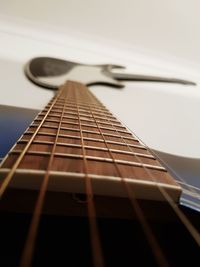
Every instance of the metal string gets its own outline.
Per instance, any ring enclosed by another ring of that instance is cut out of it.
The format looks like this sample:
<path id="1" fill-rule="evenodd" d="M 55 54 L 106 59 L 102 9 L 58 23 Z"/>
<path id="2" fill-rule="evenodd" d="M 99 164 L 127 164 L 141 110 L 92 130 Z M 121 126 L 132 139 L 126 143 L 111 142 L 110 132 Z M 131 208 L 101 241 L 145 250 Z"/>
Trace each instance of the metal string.
<path id="1" fill-rule="evenodd" d="M 49 109 L 44 117 L 40 123 L 30 139 L 24 148 L 14 164 L 5 178 L 2 183 L 0 189 L 0 200 L 12 179 L 15 172 L 25 155 L 35 137 L 39 131 L 43 123 L 54 105 L 58 97 L 60 96 L 61 92 L 61 90 L 54 99 Z M 0 164 L 3 165 L 4 161 Z M 6 156 L 5 160 L 7 158 Z"/>
<path id="2" fill-rule="evenodd" d="M 62 121 L 62 119 L 64 112 L 65 104 L 64 102 L 62 113 L 57 131 L 54 144 L 51 153 L 46 172 L 41 185 L 39 193 L 33 213 L 27 237 L 22 255 L 21 261 L 20 263 L 20 267 L 27 267 L 31 266 L 31 263 L 33 255 L 39 224 L 46 193 L 48 185 L 49 179 L 49 174 L 52 164 L 56 147 L 57 142 L 59 134 Z M 60 91 L 57 96 L 56 99 L 63 94 L 65 87 L 66 86 L 60 87 Z M 52 102 L 55 104 L 56 102 L 57 101 Z"/>
<path id="3" fill-rule="evenodd" d="M 154 177 L 147 167 L 143 166 L 143 167 L 148 174 L 152 181 L 155 182 L 156 185 L 158 189 L 163 196 L 167 201 L 170 206 L 180 220 L 184 225 L 191 235 L 198 245 L 199 247 L 200 245 L 200 235 L 198 231 L 192 224 L 184 213 L 180 210 L 178 206 L 173 200 L 166 190 L 166 189 L 159 185 Z M 118 134 L 123 140 L 124 143 L 126 144 L 130 151 L 132 151 L 131 147 L 130 147 L 121 135 L 120 135 L 115 126 L 113 126 L 113 127 Z M 136 155 L 135 155 L 137 159 L 140 163 L 142 163 L 141 159 Z M 108 121 L 110 121 L 109 118 Z M 111 124 L 113 123 L 111 122 L 110 122 Z"/>
<path id="4" fill-rule="evenodd" d="M 93 119 L 94 119 L 103 139 L 111 157 L 121 180 L 124 187 L 127 192 L 128 197 L 139 221 L 145 235 L 155 258 L 159 266 L 165 267 L 169 267 L 169 265 L 162 251 L 154 234 L 152 231 L 150 226 L 144 215 L 144 214 L 135 195 L 135 192 L 131 189 L 129 185 L 124 178 L 117 164 L 116 163 L 112 153 L 109 148 L 101 129 L 96 121 L 92 111 L 91 112 L 92 116 L 93 114 Z M 92 91 L 87 90 L 88 94 L 92 98 L 96 100 L 102 105 L 100 101 L 90 92 Z"/>
<path id="5" fill-rule="evenodd" d="M 157 187 L 161 193 L 167 201 L 170 206 L 179 219 L 183 224 L 189 232 L 199 247 L 200 247 L 200 234 L 198 231 L 192 224 L 185 214 L 181 211 L 179 207 L 173 200 L 166 190 L 166 189 L 161 186 L 157 183 L 156 182 L 156 180 L 153 176 L 151 172 L 144 166 L 144 167 L 146 171 L 149 175 L 151 179 L 155 182 L 157 186 Z M 163 161 L 161 159 L 161 162 L 165 165 Z M 125 139 L 124 142 L 126 143 Z M 181 177 L 178 178 L 182 179 Z M 152 154 L 154 154 L 153 151 Z"/>
<path id="6" fill-rule="evenodd" d="M 80 114 L 78 104 L 77 105 L 78 119 L 80 130 L 80 134 L 82 147 L 83 159 L 84 162 L 85 184 L 87 199 L 88 216 L 90 229 L 90 233 L 91 243 L 93 254 L 93 263 L 95 267 L 103 267 L 104 265 L 103 255 L 101 246 L 100 241 L 96 218 L 96 213 L 94 201 L 93 196 L 93 191 L 90 177 L 88 175 L 88 167 L 84 142 L 83 134 L 81 125 Z M 76 83 L 71 83 L 73 86 L 73 90 L 74 90 L 77 101 L 78 103 L 78 91 L 82 90 L 82 88 L 77 88 Z M 84 100 L 83 97 L 82 100 Z"/>
<path id="7" fill-rule="evenodd" d="M 24 156 L 31 144 L 39 130 L 53 106 L 56 101 L 61 93 L 61 90 L 59 95 L 59 92 L 57 96 L 53 101 L 53 102 L 50 107 L 49 110 L 41 122 L 33 135 L 21 153 L 19 157 L 6 177 L 3 182 L 0 189 L 0 197 L 2 197 L 14 174 Z M 197 231 L 193 231 L 196 230 L 193 226 L 191 228 L 190 224 L 191 224 L 185 216 L 179 209 L 176 203 L 172 203 L 174 202 L 166 191 L 166 190 L 157 185 L 160 191 L 166 199 L 170 205 L 176 213 L 177 214 L 181 221 L 185 221 L 184 225 L 186 226 L 193 236 L 197 242 L 199 244 L 200 244 L 199 237 L 197 238 L 194 237 L 198 234 Z M 133 203 L 133 195 L 132 197 L 133 191 L 132 193 L 129 187 L 129 192 Z M 149 174 L 151 176 L 152 176 L 151 172 L 145 167 L 144 167 Z M 123 140 L 129 148 L 131 152 L 132 151 L 131 147 L 129 147 L 125 140 Z M 136 156 L 141 163 L 142 163 L 139 157 Z M 154 176 L 150 178 L 155 181 Z M 40 198 L 44 200 L 44 195 Z M 101 133 L 102 135 L 101 129 L 98 127 Z M 20 265 L 23 266 L 30 266 L 28 265 Z M 119 134 L 116 128 L 115 129 L 118 134 Z M 110 150 L 109 152 L 112 154 Z M 47 184 L 43 187 L 47 186 Z M 40 203 L 42 202 L 44 201 L 40 201 Z M 42 206 L 41 204 L 41 208 L 42 210 Z M 38 222 L 39 224 L 39 220 L 38 218 Z M 36 232 L 37 234 L 37 230 L 36 228 Z M 48 181 L 48 176 L 47 179 Z M 123 177 L 122 178 L 124 181 Z"/>
<path id="8" fill-rule="evenodd" d="M 164 166 L 169 169 L 172 174 L 173 172 L 173 174 L 176 179 L 177 183 L 182 184 L 185 186 L 186 186 L 187 189 L 184 189 L 183 187 L 183 192 L 187 194 L 197 198 L 199 199 L 200 197 L 200 193 L 198 192 L 200 189 L 187 183 L 177 172 L 168 166 L 168 164 L 167 164 L 156 154 L 149 148 L 149 152 L 150 150 L 152 154 L 156 156 L 163 165 Z"/>

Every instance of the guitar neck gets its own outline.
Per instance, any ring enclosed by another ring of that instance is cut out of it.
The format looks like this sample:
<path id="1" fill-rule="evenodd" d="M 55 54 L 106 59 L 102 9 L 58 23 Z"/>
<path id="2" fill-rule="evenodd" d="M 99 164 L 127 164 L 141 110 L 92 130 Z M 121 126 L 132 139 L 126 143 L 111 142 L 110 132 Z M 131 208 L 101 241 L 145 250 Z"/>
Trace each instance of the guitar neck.
<path id="1" fill-rule="evenodd" d="M 56 95 L 37 116 L 29 127 L 8 154 L 1 165 L 0 174 L 0 180 L 2 184 L 0 194 L 2 196 L 8 185 L 15 188 L 39 189 L 40 185 L 40 181 L 47 171 L 50 179 L 49 180 L 48 190 L 54 191 L 84 193 L 85 188 L 83 177 L 91 178 L 94 194 L 126 197 L 126 193 L 122 185 L 122 181 L 127 183 L 134 192 L 137 198 L 144 199 L 165 200 L 159 189 L 161 187 L 165 189 L 174 201 L 178 202 L 181 192 L 180 186 L 176 182 L 148 149 L 129 131 L 112 114 L 90 91 L 86 86 L 76 82 L 69 81 L 58 90 Z"/>

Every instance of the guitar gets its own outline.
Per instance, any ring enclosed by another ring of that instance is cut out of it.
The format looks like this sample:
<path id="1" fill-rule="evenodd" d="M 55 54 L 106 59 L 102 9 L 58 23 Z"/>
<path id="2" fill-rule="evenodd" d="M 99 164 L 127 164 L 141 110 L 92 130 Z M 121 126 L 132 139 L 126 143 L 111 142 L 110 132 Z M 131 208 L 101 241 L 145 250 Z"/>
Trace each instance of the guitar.
<path id="1" fill-rule="evenodd" d="M 188 266 L 199 266 L 199 251 L 200 239 L 199 235 L 200 219 L 199 213 L 179 206 L 179 200 L 182 190 L 180 186 L 155 157 L 153 152 L 148 149 L 128 130 L 117 119 L 84 85 L 78 82 L 69 81 L 62 85 L 54 97 L 38 115 L 2 162 L 0 172 L 1 183 L 0 192 L 1 199 L 0 206 L 1 211 L 2 247 L 2 253 L 1 262 L 2 266 L 41 266 L 45 265 L 62 266 Z M 31 68 L 29 63 L 28 75 Z M 30 80 L 34 78 L 29 75 Z"/>

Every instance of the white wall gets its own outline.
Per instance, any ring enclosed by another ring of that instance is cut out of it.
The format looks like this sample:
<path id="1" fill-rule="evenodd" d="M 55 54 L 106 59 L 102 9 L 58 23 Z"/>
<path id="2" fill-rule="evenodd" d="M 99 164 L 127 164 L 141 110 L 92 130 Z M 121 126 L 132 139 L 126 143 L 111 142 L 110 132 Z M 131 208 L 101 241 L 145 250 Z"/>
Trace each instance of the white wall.
<path id="1" fill-rule="evenodd" d="M 8 16 L 23 19 L 36 24 L 40 27 L 45 27 L 66 33 L 83 34 L 85 38 L 96 40 L 101 43 L 113 44 L 117 46 L 122 46 L 140 51 L 144 51 L 155 56 L 159 56 L 175 58 L 199 64 L 200 60 L 200 55 L 199 51 L 200 43 L 200 21 L 199 16 L 200 4 L 199 0 L 109 0 L 36 0 L 32 1 L 22 0 L 8 0 L 4 1 L 0 1 L 0 15 Z"/>
<path id="2" fill-rule="evenodd" d="M 184 156 L 200 158 L 199 147 L 200 125 L 197 120 L 200 113 L 200 61 L 198 50 L 200 46 L 198 29 L 199 21 L 197 14 L 199 5 L 197 1 L 143 1 L 112 1 L 85 1 L 29 1 L 18 0 L 14 1 L 0 1 L 0 78 L 1 82 L 0 95 L 0 104 L 42 109 L 53 93 L 38 88 L 26 79 L 23 72 L 23 65 L 33 56 L 52 56 L 90 63 L 111 63 L 124 64 L 131 72 L 171 76 L 193 80 L 199 84 L 195 87 L 189 86 L 146 83 L 126 83 L 126 87 L 123 91 L 102 87 L 93 87 L 93 92 L 129 127 L 149 146 L 157 150 Z"/>

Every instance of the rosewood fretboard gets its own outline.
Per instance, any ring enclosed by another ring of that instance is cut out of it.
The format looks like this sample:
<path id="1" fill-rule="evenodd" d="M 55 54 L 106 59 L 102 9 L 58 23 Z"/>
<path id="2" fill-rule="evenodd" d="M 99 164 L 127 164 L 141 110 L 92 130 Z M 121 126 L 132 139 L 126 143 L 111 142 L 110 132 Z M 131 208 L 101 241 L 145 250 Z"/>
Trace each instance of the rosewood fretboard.
<path id="1" fill-rule="evenodd" d="M 164 199 L 159 189 L 161 187 L 165 189 L 176 202 L 181 192 L 180 188 L 166 170 L 143 144 L 116 119 L 102 103 L 82 84 L 68 81 L 65 85 L 60 88 L 57 94 L 38 115 L 30 126 L 23 135 L 17 142 L 1 165 L 0 175 L 2 184 L 1 195 L 3 194 L 7 186 L 27 188 L 39 188 L 39 177 L 43 177 L 48 168 L 49 180 L 48 190 L 68 192 L 84 192 L 84 176 L 91 178 L 93 190 L 96 194 L 118 196 L 125 196 L 126 194 L 122 184 L 122 180 L 126 182 L 134 191 L 137 198 L 150 199 Z"/>

